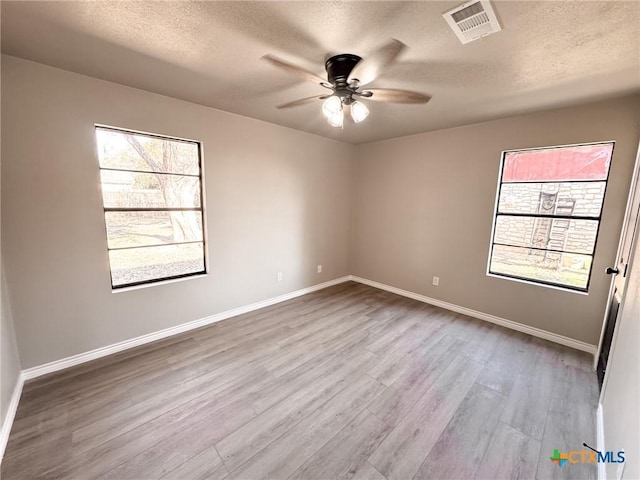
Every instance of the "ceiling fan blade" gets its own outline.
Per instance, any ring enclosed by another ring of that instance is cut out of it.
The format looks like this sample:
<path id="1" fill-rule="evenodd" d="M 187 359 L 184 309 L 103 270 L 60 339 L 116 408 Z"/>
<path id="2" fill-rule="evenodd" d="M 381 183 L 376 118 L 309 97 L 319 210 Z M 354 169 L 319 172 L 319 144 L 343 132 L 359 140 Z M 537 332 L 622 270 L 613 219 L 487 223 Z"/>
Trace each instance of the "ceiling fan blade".
<path id="1" fill-rule="evenodd" d="M 304 98 L 294 101 L 279 105 L 275 108 L 282 109 L 289 108 L 298 106 L 310 103 L 312 103 L 317 100 L 321 100 L 325 99 L 329 97 L 329 95 L 321 95 L 317 96 L 309 97 Z"/>
<path id="2" fill-rule="evenodd" d="M 349 81 L 356 79 L 359 81 L 359 85 L 365 85 L 373 81 L 383 69 L 395 61 L 395 60 L 407 47 L 405 44 L 395 39 L 390 40 L 366 58 L 356 64 L 349 76 Z"/>
<path id="3" fill-rule="evenodd" d="M 308 70 L 304 68 L 290 63 L 272 55 L 268 54 L 264 56 L 263 55 L 262 59 L 270 63 L 274 66 L 278 68 L 282 69 L 299 77 L 316 83 L 326 83 L 326 79 L 323 78 Z"/>
<path id="4" fill-rule="evenodd" d="M 377 101 L 394 103 L 413 104 L 426 104 L 431 98 L 431 96 L 417 92 L 405 90 L 395 89 L 372 88 L 365 91 L 373 94 L 367 99 Z"/>

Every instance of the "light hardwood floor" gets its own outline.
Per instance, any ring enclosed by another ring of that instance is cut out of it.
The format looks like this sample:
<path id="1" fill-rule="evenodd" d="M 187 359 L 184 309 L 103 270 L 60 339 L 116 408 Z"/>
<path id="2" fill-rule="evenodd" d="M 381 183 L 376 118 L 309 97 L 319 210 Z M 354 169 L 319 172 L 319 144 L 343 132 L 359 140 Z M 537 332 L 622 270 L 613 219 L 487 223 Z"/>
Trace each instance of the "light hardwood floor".
<path id="1" fill-rule="evenodd" d="M 522 479 L 597 478 L 594 465 L 556 465 L 548 459 L 554 451 L 583 450 L 582 443 L 595 444 L 595 413 L 598 391 L 590 355 L 356 283 L 346 283 L 30 382 L 25 386 L 2 466 L 2 480 L 37 478 L 50 479 L 347 479 Z"/>

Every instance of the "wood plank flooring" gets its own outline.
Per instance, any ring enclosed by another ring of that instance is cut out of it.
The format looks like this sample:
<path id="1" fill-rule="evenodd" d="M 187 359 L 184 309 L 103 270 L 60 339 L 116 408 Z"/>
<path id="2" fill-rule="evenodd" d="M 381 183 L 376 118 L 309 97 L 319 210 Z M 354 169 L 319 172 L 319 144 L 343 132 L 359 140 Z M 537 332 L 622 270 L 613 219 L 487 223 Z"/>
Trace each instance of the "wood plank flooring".
<path id="1" fill-rule="evenodd" d="M 587 354 L 359 284 L 349 282 L 33 381 L 25 386 L 0 472 L 3 480 L 24 479 L 295 479 L 414 480 L 429 479 L 596 479 L 595 465 L 557 465 L 548 460 L 554 451 L 582 450 L 582 442 L 595 446 L 595 412 L 598 396 L 597 381 Z"/>

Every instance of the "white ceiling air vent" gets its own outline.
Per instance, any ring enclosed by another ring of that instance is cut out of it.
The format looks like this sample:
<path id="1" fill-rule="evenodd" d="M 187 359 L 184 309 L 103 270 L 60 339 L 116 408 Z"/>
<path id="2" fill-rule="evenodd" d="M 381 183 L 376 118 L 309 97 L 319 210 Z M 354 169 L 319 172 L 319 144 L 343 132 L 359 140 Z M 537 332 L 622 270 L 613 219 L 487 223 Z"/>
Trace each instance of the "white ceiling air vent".
<path id="1" fill-rule="evenodd" d="M 500 31 L 501 28 L 494 12 L 488 0 L 477 0 L 466 3 L 447 12 L 443 16 L 458 38 L 464 44 L 477 40 L 487 35 Z"/>

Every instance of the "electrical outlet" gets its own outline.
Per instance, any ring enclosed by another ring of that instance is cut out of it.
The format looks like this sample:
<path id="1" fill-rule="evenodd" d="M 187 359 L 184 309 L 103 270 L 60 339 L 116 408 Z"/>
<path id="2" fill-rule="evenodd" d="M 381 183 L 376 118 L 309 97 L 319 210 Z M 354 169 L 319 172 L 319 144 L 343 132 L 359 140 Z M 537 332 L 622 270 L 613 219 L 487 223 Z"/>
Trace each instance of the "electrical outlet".
<path id="1" fill-rule="evenodd" d="M 283 272 L 277 272 L 277 282 L 281 282 L 283 279 Z"/>
<path id="2" fill-rule="evenodd" d="M 439 277 L 435 276 L 434 275 L 432 282 L 432 283 L 434 286 L 438 286 L 439 284 Z"/>
<path id="3" fill-rule="evenodd" d="M 322 265 L 317 265 L 317 273 L 321 273 L 322 271 Z"/>

